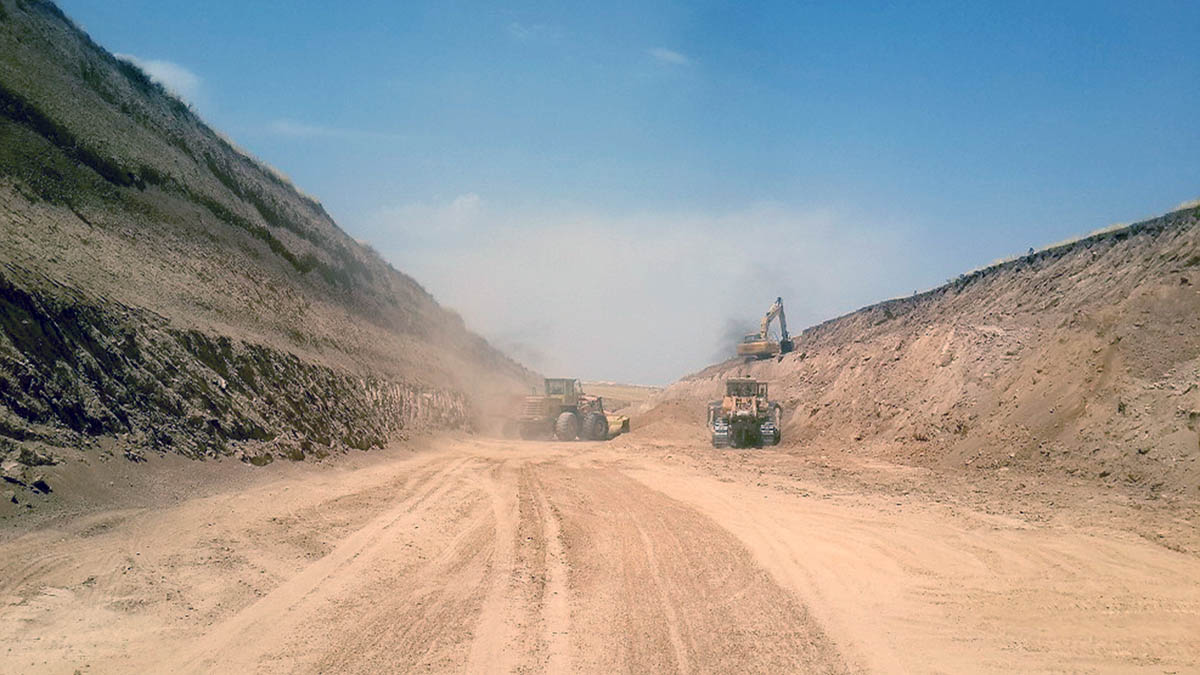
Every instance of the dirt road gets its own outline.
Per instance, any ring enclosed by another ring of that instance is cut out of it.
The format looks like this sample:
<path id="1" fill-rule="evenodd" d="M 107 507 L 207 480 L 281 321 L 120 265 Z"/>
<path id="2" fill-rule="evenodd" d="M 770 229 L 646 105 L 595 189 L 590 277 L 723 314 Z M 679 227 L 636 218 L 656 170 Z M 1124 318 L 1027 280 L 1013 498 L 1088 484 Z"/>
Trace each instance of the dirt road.
<path id="1" fill-rule="evenodd" d="M 162 499 L 160 504 L 63 516 L 33 530 L 0 532 L 0 671 L 9 672 L 447 672 L 1193 672 L 1200 669 L 1200 559 L 1119 529 L 1034 522 L 941 503 L 922 492 L 851 491 L 774 453 L 732 455 L 716 463 L 706 461 L 707 449 L 626 439 L 609 444 L 513 442 L 462 437 L 441 439 L 418 453 L 399 447 L 325 466 L 266 467 L 248 487 Z M 902 467 L 883 467 L 907 484 L 914 480 Z"/>

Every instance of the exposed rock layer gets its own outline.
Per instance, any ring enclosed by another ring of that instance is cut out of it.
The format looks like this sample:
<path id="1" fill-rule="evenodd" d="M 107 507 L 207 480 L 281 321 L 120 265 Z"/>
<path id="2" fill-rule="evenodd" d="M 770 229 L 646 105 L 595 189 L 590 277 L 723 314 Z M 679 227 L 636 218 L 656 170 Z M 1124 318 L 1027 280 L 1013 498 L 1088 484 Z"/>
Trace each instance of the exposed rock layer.
<path id="1" fill-rule="evenodd" d="M 522 390 L 532 374 L 466 329 L 458 315 L 441 307 L 420 285 L 340 230 L 316 200 L 301 193 L 282 175 L 236 148 L 136 67 L 101 49 L 49 2 L 0 0 L 0 441 L 11 462 L 21 443 L 42 453 L 119 439 L 134 456 L 148 448 L 196 456 L 232 453 L 301 457 L 340 448 L 378 446 L 409 428 L 469 428 L 501 392 Z"/>

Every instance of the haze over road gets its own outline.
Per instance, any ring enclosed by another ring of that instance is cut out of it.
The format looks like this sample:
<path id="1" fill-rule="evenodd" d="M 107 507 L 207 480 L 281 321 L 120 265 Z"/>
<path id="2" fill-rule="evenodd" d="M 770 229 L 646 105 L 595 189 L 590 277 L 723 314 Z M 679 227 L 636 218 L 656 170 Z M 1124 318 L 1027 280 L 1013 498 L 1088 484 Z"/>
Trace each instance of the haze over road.
<path id="1" fill-rule="evenodd" d="M 810 468 L 796 478 L 799 459 L 768 451 L 715 456 L 688 437 L 648 440 L 635 434 L 607 444 L 562 444 L 441 436 L 417 454 L 402 447 L 345 458 L 332 467 L 277 466 L 274 478 L 243 487 L 232 481 L 207 493 L 166 495 L 157 507 L 103 509 L 59 520 L 22 535 L 11 530 L 0 548 L 0 631 L 6 672 L 170 670 L 180 672 L 856 672 L 1178 671 L 1196 667 L 1200 644 L 1200 561 L 1105 524 L 1040 523 L 976 510 L 935 489 L 919 470 L 876 463 L 831 474 Z M 849 491 L 842 473 L 867 481 Z"/>

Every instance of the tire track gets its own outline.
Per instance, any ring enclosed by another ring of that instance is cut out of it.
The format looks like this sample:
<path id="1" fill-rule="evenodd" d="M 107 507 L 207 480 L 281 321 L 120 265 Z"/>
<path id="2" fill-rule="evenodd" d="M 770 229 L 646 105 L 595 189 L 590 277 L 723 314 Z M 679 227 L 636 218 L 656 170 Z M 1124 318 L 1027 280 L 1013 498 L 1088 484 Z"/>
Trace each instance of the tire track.
<path id="1" fill-rule="evenodd" d="M 777 491 L 736 481 L 648 467 L 631 472 L 640 481 L 702 511 L 738 538 L 780 585 L 808 601 L 843 652 L 873 672 L 965 672 L 1135 671 L 1150 667 L 1167 672 L 1188 672 L 1194 668 L 1200 612 L 1195 560 L 1121 537 L 1107 538 L 1096 533 L 1032 527 L 979 514 L 910 508 L 893 513 L 855 494 L 828 501 L 786 499 Z"/>
<path id="2" fill-rule="evenodd" d="M 488 557 L 489 588 L 477 621 L 466 670 L 472 673 L 509 672 L 513 665 L 513 650 L 505 648 L 514 640 L 516 622 L 511 615 L 514 609 L 512 581 L 515 564 L 515 543 L 518 519 L 516 486 L 513 472 L 504 462 L 493 468 L 481 482 L 490 498 L 493 517 L 493 533 L 490 544 L 491 551 Z"/>
<path id="3" fill-rule="evenodd" d="M 581 672 L 807 672 L 841 673 L 850 670 L 839 652 L 797 598 L 777 585 L 734 537 L 694 509 L 660 494 L 608 465 L 547 468 L 546 484 L 554 486 L 548 498 L 561 512 L 571 596 L 588 599 L 571 607 L 573 667 Z"/>
<path id="4" fill-rule="evenodd" d="M 765 485 L 749 455 L 747 471 L 697 471 L 635 446 L 520 443 L 451 438 L 436 452 L 377 456 L 343 472 L 315 466 L 288 466 L 288 476 L 247 488 L 244 484 L 114 520 L 98 513 L 10 540 L 0 547 L 0 569 L 12 575 L 0 597 L 0 638 L 7 643 L 3 662 L 24 671 L 69 672 L 86 664 L 102 672 L 702 672 L 991 671 L 1193 670 L 1200 608 L 1195 558 L 1098 529 L 1043 527 L 906 500 L 850 492 L 822 499 Z"/>
<path id="5" fill-rule="evenodd" d="M 197 641 L 172 671 L 201 672 L 215 670 L 248 672 L 270 645 L 253 638 L 271 633 L 286 632 L 285 627 L 294 625 L 300 621 L 299 606 L 320 596 L 327 597 L 334 595 L 337 584 L 325 583 L 337 576 L 343 585 L 355 577 L 349 571 L 374 549 L 384 545 L 385 535 L 398 527 L 419 521 L 426 504 L 452 487 L 451 477 L 474 459 L 466 456 L 451 462 L 449 466 L 424 479 L 414 478 L 416 493 L 341 541 L 334 550 L 276 588 L 253 604 L 220 623 Z"/>
<path id="6" fill-rule="evenodd" d="M 665 579 L 660 568 L 654 545 L 643 527 L 635 519 L 634 524 L 641 539 L 655 590 L 666 618 L 666 627 L 675 656 L 678 672 L 688 674 L 691 670 L 689 663 L 688 652 L 680 633 L 680 620 L 667 592 Z"/>
<path id="7" fill-rule="evenodd" d="M 421 530 L 438 530 L 431 540 L 397 541 L 360 572 L 360 582 L 308 616 L 289 642 L 270 655 L 270 670 L 285 672 L 356 673 L 434 671 L 464 671 L 474 637 L 473 627 L 480 617 L 490 575 L 489 545 L 495 533 L 490 498 L 479 490 L 466 493 L 452 492 L 425 512 Z M 434 551 L 435 555 L 425 555 L 416 551 Z M 439 533 L 452 533 L 447 539 Z"/>
<path id="8" fill-rule="evenodd" d="M 559 519 L 548 499 L 545 487 L 535 478 L 536 501 L 541 527 L 542 538 L 545 543 L 545 583 L 542 593 L 542 610 L 543 638 L 547 646 L 546 670 L 551 673 L 573 672 L 569 640 L 571 626 L 568 587 L 569 570 L 563 545 Z"/>

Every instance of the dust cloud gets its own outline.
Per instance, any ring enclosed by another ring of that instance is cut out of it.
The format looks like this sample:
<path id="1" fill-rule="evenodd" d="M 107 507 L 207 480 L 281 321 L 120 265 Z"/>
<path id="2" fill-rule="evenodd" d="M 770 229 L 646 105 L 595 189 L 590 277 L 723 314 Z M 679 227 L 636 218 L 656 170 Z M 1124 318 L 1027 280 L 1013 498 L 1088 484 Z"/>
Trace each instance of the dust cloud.
<path id="1" fill-rule="evenodd" d="M 775 297 L 783 296 L 793 331 L 893 294 L 919 277 L 914 261 L 901 253 L 909 239 L 893 224 L 871 226 L 850 214 L 822 210 L 800 211 L 776 204 L 763 204 L 724 214 L 652 213 L 612 215 L 565 207 L 528 212 L 494 205 L 477 194 L 464 194 L 439 204 L 409 204 L 376 212 L 363 234 L 395 265 L 415 277 L 442 303 L 460 312 L 470 327 L 528 366 L 547 374 L 646 384 L 664 384 L 709 364 L 744 332 L 752 330 Z"/>

